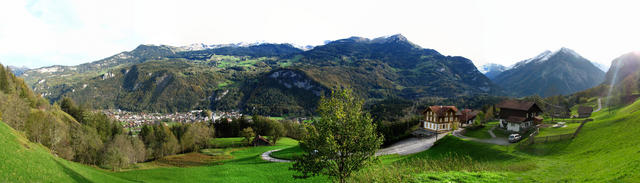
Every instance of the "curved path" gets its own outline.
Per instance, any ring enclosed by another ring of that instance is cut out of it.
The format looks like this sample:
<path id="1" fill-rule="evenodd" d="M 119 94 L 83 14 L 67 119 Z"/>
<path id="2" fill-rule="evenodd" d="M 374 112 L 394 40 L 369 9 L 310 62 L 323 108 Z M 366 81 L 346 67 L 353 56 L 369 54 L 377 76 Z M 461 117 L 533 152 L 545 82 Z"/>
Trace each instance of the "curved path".
<path id="1" fill-rule="evenodd" d="M 493 126 L 492 128 L 488 130 L 488 132 L 492 138 L 496 138 L 496 136 L 493 131 L 496 127 L 497 126 Z"/>
<path id="2" fill-rule="evenodd" d="M 602 108 L 601 102 L 601 98 L 598 98 L 598 108 L 592 112 L 597 112 L 601 110 Z"/>
<path id="3" fill-rule="evenodd" d="M 439 139 L 440 139 L 447 135 L 446 134 L 439 134 L 437 140 L 435 136 L 423 138 L 419 138 L 413 137 L 405 139 L 394 144 L 386 148 L 380 149 L 374 154 L 377 156 L 393 154 L 404 155 L 412 154 L 424 151 L 428 149 Z"/>
<path id="4" fill-rule="evenodd" d="M 439 134 L 437 139 L 433 136 L 425 138 L 421 138 L 413 137 L 400 141 L 386 148 L 380 149 L 374 154 L 377 156 L 395 154 L 401 155 L 405 155 L 412 154 L 420 152 L 427 150 L 432 147 L 436 140 L 440 139 L 446 135 L 446 133 L 442 134 Z M 487 131 L 494 138 L 488 139 L 480 139 L 469 137 L 464 136 L 461 134 L 463 130 L 462 129 L 454 131 L 453 134 L 454 136 L 469 140 L 483 143 L 487 143 L 501 145 L 509 145 L 508 139 L 501 137 L 496 137 L 493 131 L 495 126 Z M 263 153 L 260 157 L 264 160 L 272 162 L 291 162 L 290 160 L 278 159 L 270 156 L 272 152 L 278 151 L 282 149 L 278 149 L 276 150 L 271 150 Z"/>
<path id="5" fill-rule="evenodd" d="M 424 138 L 411 137 L 398 142 L 386 148 L 380 149 L 374 154 L 377 156 L 395 154 L 401 155 L 405 155 L 412 154 L 424 151 L 430 148 L 434 144 L 436 140 L 435 135 L 430 137 Z M 282 149 L 278 149 L 276 150 L 272 150 L 265 152 L 261 154 L 261 158 L 266 161 L 275 162 L 292 162 L 289 160 L 279 159 L 271 156 L 271 153 Z M 439 134 L 437 140 L 442 138 L 447 134 L 445 133 L 443 134 Z"/>
<path id="6" fill-rule="evenodd" d="M 264 160 L 272 162 L 291 162 L 290 160 L 278 159 L 271 156 L 271 153 L 277 151 L 282 150 L 280 149 L 275 149 L 277 150 L 273 150 L 267 151 L 262 154 L 261 153 L 261 158 Z"/>
<path id="7" fill-rule="evenodd" d="M 457 137 L 469 140 L 483 143 L 487 143 L 499 145 L 508 145 L 510 144 L 507 138 L 500 137 L 496 137 L 489 139 L 481 139 L 470 137 L 464 136 L 460 133 L 464 130 L 460 129 L 462 130 L 457 130 L 453 132 L 453 135 Z M 492 134 L 493 127 L 491 130 L 489 130 Z"/>

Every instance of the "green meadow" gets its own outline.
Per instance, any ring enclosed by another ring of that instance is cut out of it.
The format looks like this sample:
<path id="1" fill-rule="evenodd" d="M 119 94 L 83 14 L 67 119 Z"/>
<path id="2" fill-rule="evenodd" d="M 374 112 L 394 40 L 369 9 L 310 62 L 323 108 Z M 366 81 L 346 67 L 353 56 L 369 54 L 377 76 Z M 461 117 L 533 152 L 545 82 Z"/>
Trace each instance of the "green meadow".
<path id="1" fill-rule="evenodd" d="M 575 139 L 526 146 L 518 144 L 503 146 L 473 142 L 450 136 L 443 138 L 427 151 L 405 156 L 391 155 L 379 157 L 380 161 L 357 173 L 349 180 L 353 182 L 633 182 L 640 179 L 640 138 L 636 138 L 640 130 L 640 101 L 630 105 L 609 110 L 604 109 L 593 114 L 595 121 L 587 123 Z M 327 176 L 301 180 L 291 178 L 295 172 L 288 170 L 292 163 L 273 163 L 262 160 L 260 156 L 265 150 L 284 149 L 273 153 L 274 158 L 291 159 L 303 153 L 294 139 L 284 138 L 274 146 L 248 147 L 236 147 L 242 138 L 220 138 L 213 141 L 217 148 L 202 150 L 198 153 L 176 155 L 151 162 L 141 163 L 119 172 L 113 172 L 64 160 L 51 155 L 48 149 L 38 144 L 29 142 L 23 135 L 0 122 L 0 162 L 0 182 L 328 182 Z"/>

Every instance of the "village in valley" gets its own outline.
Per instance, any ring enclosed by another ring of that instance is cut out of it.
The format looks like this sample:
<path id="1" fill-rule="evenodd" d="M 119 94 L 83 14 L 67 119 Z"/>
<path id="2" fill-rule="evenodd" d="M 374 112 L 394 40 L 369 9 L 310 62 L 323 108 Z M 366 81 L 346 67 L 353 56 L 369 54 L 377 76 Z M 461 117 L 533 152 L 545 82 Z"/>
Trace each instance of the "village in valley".
<path id="1" fill-rule="evenodd" d="M 171 123 L 171 122 L 182 123 L 207 122 L 213 122 L 220 119 L 225 119 L 229 120 L 243 116 L 241 113 L 236 111 L 228 112 L 214 112 L 207 110 L 194 110 L 187 112 L 163 113 L 154 113 L 136 112 L 126 111 L 118 109 L 113 109 L 109 110 L 102 110 L 100 111 L 110 118 L 121 122 L 125 128 L 134 129 L 138 129 L 144 125 L 151 125 L 162 122 Z"/>

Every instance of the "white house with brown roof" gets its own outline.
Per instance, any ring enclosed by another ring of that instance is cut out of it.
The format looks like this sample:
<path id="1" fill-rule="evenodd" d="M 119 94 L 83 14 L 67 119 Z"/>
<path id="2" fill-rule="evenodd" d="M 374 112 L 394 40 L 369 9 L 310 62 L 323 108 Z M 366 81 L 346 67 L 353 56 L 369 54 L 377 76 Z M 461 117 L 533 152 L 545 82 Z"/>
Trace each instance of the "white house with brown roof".
<path id="1" fill-rule="evenodd" d="M 499 127 L 504 128 L 508 131 L 513 132 L 522 132 L 542 122 L 543 118 L 537 117 L 543 111 L 533 102 L 510 100 L 506 100 L 495 106 L 500 108 L 499 118 L 500 120 Z"/>
<path id="2" fill-rule="evenodd" d="M 450 131 L 454 129 L 454 125 L 459 125 L 459 113 L 458 109 L 454 106 L 430 106 L 422 112 L 424 119 L 422 123 L 422 128 L 432 132 L 439 132 L 437 133 L 443 132 Z"/>

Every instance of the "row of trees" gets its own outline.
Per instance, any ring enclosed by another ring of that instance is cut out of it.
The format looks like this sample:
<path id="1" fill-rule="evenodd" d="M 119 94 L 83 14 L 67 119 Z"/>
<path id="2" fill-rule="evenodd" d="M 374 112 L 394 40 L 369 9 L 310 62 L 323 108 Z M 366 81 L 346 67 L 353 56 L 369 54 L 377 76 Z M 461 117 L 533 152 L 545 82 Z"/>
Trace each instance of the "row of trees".
<path id="1" fill-rule="evenodd" d="M 230 120 L 224 118 L 220 119 L 213 124 L 216 132 L 217 137 L 245 137 L 245 141 L 251 142 L 251 138 L 259 135 L 268 137 L 272 144 L 275 144 L 282 137 L 289 137 L 295 139 L 301 139 L 306 133 L 306 129 L 304 128 L 304 124 L 300 124 L 289 120 L 276 121 L 264 116 L 254 115 L 250 119 L 245 116 Z"/>
<path id="2" fill-rule="evenodd" d="M 172 155 L 178 153 L 197 151 L 209 147 L 209 142 L 214 136 L 214 131 L 211 126 L 203 122 L 196 122 L 198 123 L 182 124 L 177 124 L 169 126 L 163 124 L 151 125 L 144 125 L 141 130 L 138 136 L 141 138 L 146 150 L 146 159 L 158 159 L 168 155 Z"/>

